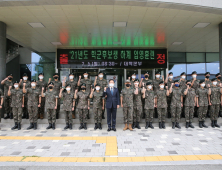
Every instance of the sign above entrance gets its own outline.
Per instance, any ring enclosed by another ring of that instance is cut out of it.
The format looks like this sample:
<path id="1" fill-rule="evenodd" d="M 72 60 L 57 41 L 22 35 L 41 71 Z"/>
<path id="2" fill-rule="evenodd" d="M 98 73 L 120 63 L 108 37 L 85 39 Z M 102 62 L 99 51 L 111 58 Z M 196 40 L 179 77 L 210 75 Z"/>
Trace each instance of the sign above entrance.
<path id="1" fill-rule="evenodd" d="M 65 68 L 167 68 L 167 49 L 57 49 L 57 67 L 58 69 Z"/>

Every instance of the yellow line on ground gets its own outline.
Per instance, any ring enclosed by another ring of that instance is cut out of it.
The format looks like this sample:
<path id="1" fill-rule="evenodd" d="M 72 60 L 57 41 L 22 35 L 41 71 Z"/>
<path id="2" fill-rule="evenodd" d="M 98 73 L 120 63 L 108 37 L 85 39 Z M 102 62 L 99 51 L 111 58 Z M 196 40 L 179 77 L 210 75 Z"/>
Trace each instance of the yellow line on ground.
<path id="1" fill-rule="evenodd" d="M 98 137 L 44 137 L 26 136 L 0 136 L 0 140 L 96 140 L 96 143 L 105 143 L 106 145 L 106 149 L 105 156 L 116 156 L 118 155 L 117 144 L 117 140 L 116 136 Z"/>
<path id="2" fill-rule="evenodd" d="M 0 158 L 0 162 L 146 162 L 165 161 L 181 161 L 200 160 L 222 160 L 222 156 L 218 154 L 214 154 L 216 155 L 190 155 L 162 156 L 157 156 L 137 157 L 20 157 L 1 156 Z"/>

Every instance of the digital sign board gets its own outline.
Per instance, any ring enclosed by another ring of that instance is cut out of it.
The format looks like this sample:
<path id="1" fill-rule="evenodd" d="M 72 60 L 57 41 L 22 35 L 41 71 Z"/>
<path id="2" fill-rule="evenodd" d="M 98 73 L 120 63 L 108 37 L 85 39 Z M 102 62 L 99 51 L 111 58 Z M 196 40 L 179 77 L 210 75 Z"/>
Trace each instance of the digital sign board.
<path id="1" fill-rule="evenodd" d="M 57 49 L 57 69 L 66 68 L 121 68 L 167 68 L 167 49 Z"/>

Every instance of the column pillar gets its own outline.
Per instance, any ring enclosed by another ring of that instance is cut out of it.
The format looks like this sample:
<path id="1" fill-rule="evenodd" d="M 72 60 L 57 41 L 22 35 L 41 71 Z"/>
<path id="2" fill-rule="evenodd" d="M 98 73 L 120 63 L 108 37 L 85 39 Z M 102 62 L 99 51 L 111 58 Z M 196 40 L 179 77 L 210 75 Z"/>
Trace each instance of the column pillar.
<path id="1" fill-rule="evenodd" d="M 5 23 L 0 21 L 0 81 L 6 77 L 6 25 Z"/>
<path id="2" fill-rule="evenodd" d="M 220 23 L 219 26 L 219 59 L 220 73 L 222 73 L 222 23 Z"/>

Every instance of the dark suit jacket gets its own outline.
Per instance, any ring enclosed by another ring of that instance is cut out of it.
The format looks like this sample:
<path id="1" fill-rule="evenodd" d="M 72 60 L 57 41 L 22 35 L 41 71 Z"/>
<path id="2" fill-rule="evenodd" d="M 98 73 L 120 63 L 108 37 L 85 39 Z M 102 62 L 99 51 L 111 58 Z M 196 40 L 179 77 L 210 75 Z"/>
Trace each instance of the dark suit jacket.
<path id="1" fill-rule="evenodd" d="M 113 95 L 111 94 L 110 87 L 109 87 L 105 90 L 107 91 L 103 93 L 104 98 L 106 96 L 107 96 L 106 101 L 106 108 L 117 108 L 117 105 L 120 105 L 120 101 L 119 92 L 117 88 L 113 87 Z"/>

